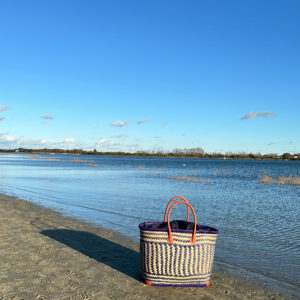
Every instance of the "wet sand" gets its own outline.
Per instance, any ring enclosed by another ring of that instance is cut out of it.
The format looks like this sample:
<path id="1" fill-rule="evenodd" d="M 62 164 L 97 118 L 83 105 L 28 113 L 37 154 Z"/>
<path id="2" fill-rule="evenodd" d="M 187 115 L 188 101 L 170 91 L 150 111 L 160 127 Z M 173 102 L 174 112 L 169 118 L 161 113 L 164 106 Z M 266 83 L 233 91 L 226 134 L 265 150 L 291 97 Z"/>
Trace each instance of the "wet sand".
<path id="1" fill-rule="evenodd" d="M 233 276 L 224 271 L 218 271 L 213 273 L 210 287 L 202 288 L 184 288 L 154 287 L 148 286 L 141 282 L 139 274 L 139 246 L 120 234 L 109 230 L 94 227 L 86 223 L 62 216 L 58 213 L 11 197 L 0 195 L 0 264 L 1 268 L 0 277 L 0 299 L 143 299 L 201 299 L 205 300 L 226 299 L 288 299 L 273 291 L 261 289 L 253 283 L 244 281 Z"/>

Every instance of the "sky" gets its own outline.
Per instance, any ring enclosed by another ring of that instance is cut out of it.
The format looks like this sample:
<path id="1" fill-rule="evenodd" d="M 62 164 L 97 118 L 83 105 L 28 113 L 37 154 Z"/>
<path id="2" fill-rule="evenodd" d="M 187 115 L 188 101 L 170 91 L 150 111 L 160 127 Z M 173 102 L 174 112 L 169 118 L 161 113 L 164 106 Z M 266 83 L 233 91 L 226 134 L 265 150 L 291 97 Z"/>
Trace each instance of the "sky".
<path id="1" fill-rule="evenodd" d="M 122 0 L 71 0 L 17 1 L 0 0 L 0 148 L 81 148 L 86 150 L 111 151 L 170 151 L 175 148 L 188 148 L 201 147 L 207 152 L 300 153 L 299 117 L 300 101 L 300 2 L 291 0 L 212 1 Z"/>

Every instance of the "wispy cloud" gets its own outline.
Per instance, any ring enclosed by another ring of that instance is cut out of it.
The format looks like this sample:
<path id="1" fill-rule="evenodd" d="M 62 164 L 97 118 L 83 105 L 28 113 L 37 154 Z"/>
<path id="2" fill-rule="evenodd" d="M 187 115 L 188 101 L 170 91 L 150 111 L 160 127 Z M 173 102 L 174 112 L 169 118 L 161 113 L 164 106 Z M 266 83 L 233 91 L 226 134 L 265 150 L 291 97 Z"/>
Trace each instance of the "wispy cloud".
<path id="1" fill-rule="evenodd" d="M 45 147 L 55 149 L 55 148 L 68 149 L 80 149 L 89 148 L 93 147 L 91 145 L 87 145 L 83 143 L 77 142 L 72 138 L 67 138 L 62 141 L 58 141 L 54 142 L 47 141 Z"/>
<path id="2" fill-rule="evenodd" d="M 151 120 L 147 118 L 142 120 L 141 120 L 136 123 L 139 125 L 143 124 L 150 121 L 151 121 Z"/>
<path id="3" fill-rule="evenodd" d="M 5 111 L 9 109 L 9 107 L 1 105 L 0 106 L 0 111 Z"/>
<path id="4" fill-rule="evenodd" d="M 121 145 L 123 143 L 118 143 L 110 140 L 106 138 L 101 138 L 103 139 L 99 139 L 96 143 L 96 147 L 99 149 L 104 150 L 111 150 Z"/>
<path id="5" fill-rule="evenodd" d="M 4 116 L 0 116 L 0 121 L 4 120 L 6 118 Z"/>
<path id="6" fill-rule="evenodd" d="M 275 117 L 275 113 L 270 111 L 268 112 L 250 112 L 241 118 L 241 120 L 250 119 L 252 119 L 260 117 L 265 117 L 270 116 Z"/>
<path id="7" fill-rule="evenodd" d="M 135 152 L 139 150 L 140 148 L 140 144 L 137 143 L 133 144 L 127 144 L 119 142 L 112 141 L 111 139 L 105 138 L 101 138 L 95 143 L 94 147 L 98 149 L 100 151 L 118 151 Z"/>
<path id="8" fill-rule="evenodd" d="M 113 127 L 123 127 L 127 125 L 131 124 L 131 121 L 115 121 L 110 124 L 112 128 Z"/>
<path id="9" fill-rule="evenodd" d="M 113 138 L 125 138 L 129 135 L 125 134 L 119 134 L 121 135 L 115 135 L 111 137 Z"/>
<path id="10" fill-rule="evenodd" d="M 160 122 L 160 126 L 165 126 L 169 123 L 168 122 L 163 120 L 161 121 Z"/>
<path id="11" fill-rule="evenodd" d="M 53 120 L 55 118 L 53 116 L 49 114 L 44 114 L 46 115 L 42 115 L 41 118 L 49 120 Z"/>
<path id="12" fill-rule="evenodd" d="M 97 141 L 98 146 L 99 145 L 106 145 L 110 143 L 110 141 L 108 139 L 104 138 L 100 139 Z"/>
<path id="13" fill-rule="evenodd" d="M 126 151 L 131 152 L 136 152 L 141 149 L 139 148 L 141 147 L 140 144 L 135 143 L 137 144 L 132 144 L 124 145 L 126 149 Z"/>
<path id="14" fill-rule="evenodd" d="M 74 143 L 74 138 L 67 138 L 63 141 L 68 144 Z"/>
<path id="15" fill-rule="evenodd" d="M 266 145 L 269 146 L 276 144 L 275 142 L 271 142 Z"/>

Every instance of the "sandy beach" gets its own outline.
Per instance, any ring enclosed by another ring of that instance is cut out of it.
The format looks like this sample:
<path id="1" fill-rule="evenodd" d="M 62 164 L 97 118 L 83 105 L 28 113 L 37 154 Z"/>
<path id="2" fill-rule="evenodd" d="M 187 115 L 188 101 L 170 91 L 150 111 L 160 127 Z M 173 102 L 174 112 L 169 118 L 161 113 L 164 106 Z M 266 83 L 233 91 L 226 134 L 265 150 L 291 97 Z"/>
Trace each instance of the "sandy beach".
<path id="1" fill-rule="evenodd" d="M 109 230 L 94 227 L 86 223 L 62 216 L 58 213 L 32 204 L 28 202 L 5 196 L 0 195 L 0 218 L 1 222 L 0 239 L 0 263 L 1 267 L 0 280 L 0 299 L 207 299 L 288 299 L 273 291 L 262 289 L 253 283 L 247 282 L 230 275 L 226 271 L 218 270 L 213 273 L 210 287 L 204 288 L 171 288 L 146 286 L 141 280 L 139 274 L 139 246 L 120 234 Z"/>

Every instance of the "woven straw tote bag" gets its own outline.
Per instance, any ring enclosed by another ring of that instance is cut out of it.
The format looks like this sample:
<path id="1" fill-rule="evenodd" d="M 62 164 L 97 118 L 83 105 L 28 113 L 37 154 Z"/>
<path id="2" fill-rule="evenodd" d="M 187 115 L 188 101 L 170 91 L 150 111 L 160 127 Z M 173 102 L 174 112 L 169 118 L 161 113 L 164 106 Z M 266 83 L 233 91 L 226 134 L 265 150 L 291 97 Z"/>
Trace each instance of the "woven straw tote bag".
<path id="1" fill-rule="evenodd" d="M 189 202 L 183 196 L 176 196 L 170 200 L 166 208 L 164 222 L 144 222 L 139 225 L 140 231 L 140 267 L 141 275 L 146 284 L 156 286 L 185 286 L 196 287 L 209 286 L 213 263 L 216 239 L 218 234 L 218 230 L 209 226 L 201 225 L 197 225 L 197 221 L 195 211 Z M 170 222 L 170 213 L 174 207 L 179 204 L 185 204 L 187 207 L 187 221 L 177 220 Z M 189 211 L 191 210 L 194 216 L 194 223 L 189 221 Z M 176 202 L 170 207 L 171 203 L 177 198 L 181 199 Z"/>

